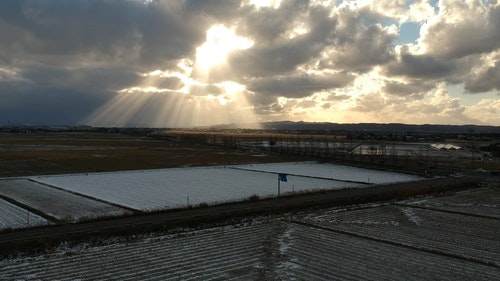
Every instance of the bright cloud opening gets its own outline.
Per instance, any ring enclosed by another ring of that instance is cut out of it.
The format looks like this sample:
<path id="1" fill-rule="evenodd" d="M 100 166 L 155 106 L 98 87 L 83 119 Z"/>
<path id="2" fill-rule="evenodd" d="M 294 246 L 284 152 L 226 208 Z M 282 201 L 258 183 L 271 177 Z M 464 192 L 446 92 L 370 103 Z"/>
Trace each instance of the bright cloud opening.
<path id="1" fill-rule="evenodd" d="M 281 4 L 281 0 L 250 0 L 249 3 L 249 4 L 259 8 L 266 7 L 271 7 L 275 9 L 277 9 L 279 8 Z"/>
<path id="2" fill-rule="evenodd" d="M 255 43 L 248 39 L 235 34 L 234 30 L 228 28 L 221 24 L 217 24 L 209 28 L 206 33 L 206 42 L 196 49 L 196 65 L 207 71 L 211 67 L 220 64 L 225 63 L 228 53 L 234 50 L 241 50 L 249 48 Z"/>

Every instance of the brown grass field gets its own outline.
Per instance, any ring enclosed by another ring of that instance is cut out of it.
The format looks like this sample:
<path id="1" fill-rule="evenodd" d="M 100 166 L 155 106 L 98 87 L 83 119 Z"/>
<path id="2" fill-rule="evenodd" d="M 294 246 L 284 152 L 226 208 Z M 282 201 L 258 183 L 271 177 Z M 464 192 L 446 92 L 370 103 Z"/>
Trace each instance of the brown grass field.
<path id="1" fill-rule="evenodd" d="M 297 161 L 319 159 L 310 153 L 293 154 L 277 153 L 272 154 L 249 150 L 238 144 L 241 142 L 269 142 L 282 139 L 292 141 L 308 141 L 312 143 L 316 140 L 323 141 L 346 141 L 344 135 L 325 135 L 289 134 L 259 131 L 225 132 L 216 132 L 193 130 L 166 130 L 155 136 L 135 136 L 115 133 L 95 132 L 6 133 L 0 133 L 0 177 L 8 177 L 73 173 L 106 172 L 126 170 L 155 169 L 166 168 L 275 162 Z M 422 168 L 418 166 L 420 159 L 386 157 L 385 161 L 402 170 L 421 172 Z M 500 171 L 500 161 L 488 162 L 477 160 L 451 164 L 458 168 L 475 169 L 480 168 L 495 171 Z M 373 159 L 347 159 L 342 155 L 333 155 L 329 153 L 330 160 L 346 164 L 353 163 L 371 166 L 380 162 Z M 446 161 L 441 164 L 448 173 L 451 166 L 446 159 L 432 159 L 433 163 L 438 164 L 440 160 Z M 406 169 L 401 169 L 406 165 Z"/>
<path id="2" fill-rule="evenodd" d="M 173 138 L 157 138 L 141 137 L 109 133 L 88 133 L 84 132 L 70 133 L 0 133 L 0 177 L 9 177 L 35 175 L 73 173 L 104 172 L 124 170 L 150 169 L 197 166 L 224 165 L 243 163 L 260 163 L 269 162 L 292 161 L 293 158 L 282 156 L 256 155 L 231 149 L 226 149 L 194 143 L 184 143 Z"/>

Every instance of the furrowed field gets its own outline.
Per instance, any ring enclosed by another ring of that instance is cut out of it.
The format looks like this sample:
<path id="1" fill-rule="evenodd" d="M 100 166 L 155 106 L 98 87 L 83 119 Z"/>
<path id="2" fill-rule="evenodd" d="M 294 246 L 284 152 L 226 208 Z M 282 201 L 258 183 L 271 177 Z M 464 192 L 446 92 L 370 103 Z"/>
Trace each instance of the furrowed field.
<path id="1" fill-rule="evenodd" d="M 462 206 L 462 214 L 445 212 L 435 204 L 453 201 L 456 205 L 461 204 L 464 193 L 460 192 L 452 195 L 363 206 L 350 206 L 274 216 L 255 217 L 234 225 L 195 230 L 181 230 L 177 233 L 165 234 L 155 233 L 131 238 L 102 241 L 96 245 L 88 244 L 62 245 L 51 253 L 35 257 L 7 258 L 0 261 L 0 279 L 47 280 L 103 279 L 110 280 L 268 280 L 494 280 L 498 280 L 500 242 L 497 234 L 500 229 L 498 214 L 491 215 L 488 211 L 500 195 L 497 188 L 483 188 L 465 192 L 481 200 L 474 207 L 474 215 L 468 215 L 468 206 Z M 479 212 L 492 218 L 478 217 Z"/>

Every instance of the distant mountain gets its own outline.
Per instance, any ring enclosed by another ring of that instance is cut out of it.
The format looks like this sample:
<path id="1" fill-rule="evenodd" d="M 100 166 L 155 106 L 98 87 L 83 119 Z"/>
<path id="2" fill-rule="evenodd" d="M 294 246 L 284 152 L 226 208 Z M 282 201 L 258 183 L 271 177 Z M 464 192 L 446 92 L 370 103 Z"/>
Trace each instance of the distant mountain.
<path id="1" fill-rule="evenodd" d="M 219 129 L 253 128 L 258 127 L 268 130 L 312 131 L 348 131 L 383 132 L 389 132 L 393 133 L 400 132 L 440 133 L 476 134 L 481 133 L 500 133 L 500 126 L 474 125 L 432 125 L 430 124 L 420 125 L 393 123 L 386 124 L 374 123 L 344 124 L 323 122 L 302 122 L 282 121 L 280 122 L 269 122 L 261 123 L 260 126 L 257 124 L 230 124 L 213 126 L 212 128 Z"/>

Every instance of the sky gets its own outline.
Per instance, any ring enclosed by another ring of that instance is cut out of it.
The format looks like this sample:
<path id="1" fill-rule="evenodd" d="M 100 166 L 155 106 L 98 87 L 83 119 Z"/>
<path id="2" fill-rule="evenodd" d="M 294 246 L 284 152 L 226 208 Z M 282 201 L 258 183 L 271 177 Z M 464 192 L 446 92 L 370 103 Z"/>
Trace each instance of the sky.
<path id="1" fill-rule="evenodd" d="M 72 125 L 171 127 L 207 126 L 218 124 L 287 121 L 354 123 L 469 124 L 500 126 L 500 2 L 496 0 L 406 0 L 384 1 L 354 0 L 241 0 L 146 0 L 1 0 L 0 5 L 0 125 Z"/>

